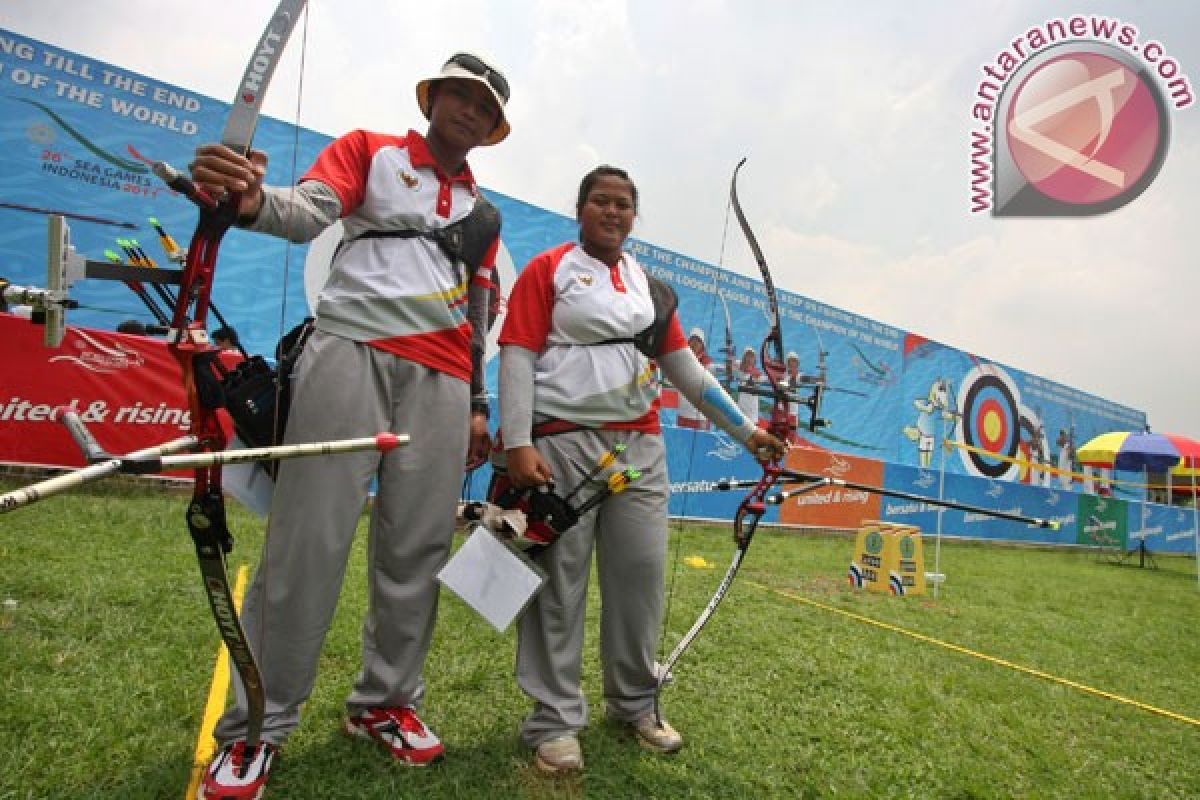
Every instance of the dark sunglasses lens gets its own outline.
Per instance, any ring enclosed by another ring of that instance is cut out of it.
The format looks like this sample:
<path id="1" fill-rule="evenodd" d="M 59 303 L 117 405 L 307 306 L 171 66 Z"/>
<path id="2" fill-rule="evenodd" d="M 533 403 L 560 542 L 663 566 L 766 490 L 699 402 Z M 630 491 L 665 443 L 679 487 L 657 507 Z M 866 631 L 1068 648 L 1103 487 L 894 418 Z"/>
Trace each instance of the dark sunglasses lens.
<path id="1" fill-rule="evenodd" d="M 465 53 L 459 53 L 449 59 L 450 63 L 454 63 L 466 69 L 474 74 L 481 76 L 489 71 L 489 67 L 482 61 L 473 55 Z"/>
<path id="2" fill-rule="evenodd" d="M 494 72 L 490 72 L 486 77 L 490 85 L 507 101 L 510 95 L 509 90 L 509 85 L 504 77 Z"/>
<path id="3" fill-rule="evenodd" d="M 510 95 L 509 86 L 504 76 L 476 57 L 465 53 L 460 53 L 452 57 L 449 62 L 454 63 L 476 75 L 485 78 L 491 87 L 507 101 Z"/>

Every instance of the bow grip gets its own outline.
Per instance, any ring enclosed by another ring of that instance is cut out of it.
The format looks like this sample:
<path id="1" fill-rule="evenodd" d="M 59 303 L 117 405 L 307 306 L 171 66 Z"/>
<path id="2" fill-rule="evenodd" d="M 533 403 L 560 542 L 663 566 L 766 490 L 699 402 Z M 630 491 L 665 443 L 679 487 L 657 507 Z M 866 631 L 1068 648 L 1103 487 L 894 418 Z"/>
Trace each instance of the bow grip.
<path id="1" fill-rule="evenodd" d="M 194 497 L 187 510 L 187 524 L 198 553 L 201 557 L 211 557 L 218 547 L 225 554 L 232 552 L 234 541 L 227 525 L 224 500 L 219 490 Z"/>

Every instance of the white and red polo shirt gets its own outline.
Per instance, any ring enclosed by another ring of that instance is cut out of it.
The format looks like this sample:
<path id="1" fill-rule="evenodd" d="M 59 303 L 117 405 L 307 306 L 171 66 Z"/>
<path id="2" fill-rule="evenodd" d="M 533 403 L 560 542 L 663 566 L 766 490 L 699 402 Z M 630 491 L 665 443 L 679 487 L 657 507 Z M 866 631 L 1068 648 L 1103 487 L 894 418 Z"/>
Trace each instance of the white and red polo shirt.
<path id="1" fill-rule="evenodd" d="M 578 244 L 567 243 L 538 255 L 526 266 L 513 287 L 499 341 L 500 345 L 517 345 L 538 354 L 535 362 L 534 415 L 563 420 L 588 427 L 659 432 L 658 401 L 659 388 L 654 364 L 637 350 L 629 339 L 653 323 L 654 310 L 645 273 L 633 256 L 625 252 L 618 263 L 612 267 L 588 255 Z M 688 347 L 677 315 L 673 317 L 658 356 Z"/>
<path id="2" fill-rule="evenodd" d="M 318 329 L 359 341 L 469 382 L 472 370 L 470 350 L 471 328 L 466 316 L 467 279 L 434 242 L 424 237 L 386 237 L 356 238 L 367 232 L 387 232 L 422 227 L 433 230 L 459 221 L 472 210 L 478 193 L 474 177 L 466 164 L 458 175 L 448 176 L 438 167 L 423 137 L 414 130 L 400 136 L 356 130 L 332 142 L 302 180 L 317 180 L 331 187 L 341 200 L 345 237 L 335 256 L 328 281 L 320 293 L 316 311 Z M 492 272 L 499 241 L 498 237 L 474 280 L 487 283 Z"/>

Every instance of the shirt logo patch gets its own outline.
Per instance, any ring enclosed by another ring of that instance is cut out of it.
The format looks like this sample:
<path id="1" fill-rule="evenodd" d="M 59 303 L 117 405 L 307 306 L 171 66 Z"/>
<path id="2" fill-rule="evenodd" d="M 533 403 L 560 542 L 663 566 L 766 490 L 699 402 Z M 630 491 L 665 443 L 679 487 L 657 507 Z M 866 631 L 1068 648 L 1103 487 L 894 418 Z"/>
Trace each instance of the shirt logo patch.
<path id="1" fill-rule="evenodd" d="M 397 176 L 405 185 L 408 189 L 417 189 L 420 184 L 418 177 L 402 169 L 398 171 Z"/>
<path id="2" fill-rule="evenodd" d="M 585 286 L 590 287 L 593 283 L 593 276 L 589 274 L 585 273 L 581 273 L 578 277 L 579 281 Z"/>

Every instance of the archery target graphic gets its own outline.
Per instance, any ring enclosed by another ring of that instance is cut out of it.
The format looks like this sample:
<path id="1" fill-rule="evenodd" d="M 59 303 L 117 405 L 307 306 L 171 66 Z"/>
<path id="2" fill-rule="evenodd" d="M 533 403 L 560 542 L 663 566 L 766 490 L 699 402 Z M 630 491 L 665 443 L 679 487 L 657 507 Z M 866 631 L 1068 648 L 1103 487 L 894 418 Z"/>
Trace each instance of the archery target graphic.
<path id="1" fill-rule="evenodd" d="M 1010 377 L 1001 369 L 993 365 L 974 367 L 963 379 L 958 396 L 958 405 L 963 439 L 970 449 L 960 449 L 959 453 L 969 473 L 995 479 L 1010 480 L 1017 474 L 1018 466 L 1008 459 L 1017 458 L 1021 435 L 1021 414 L 1018 391 Z"/>

